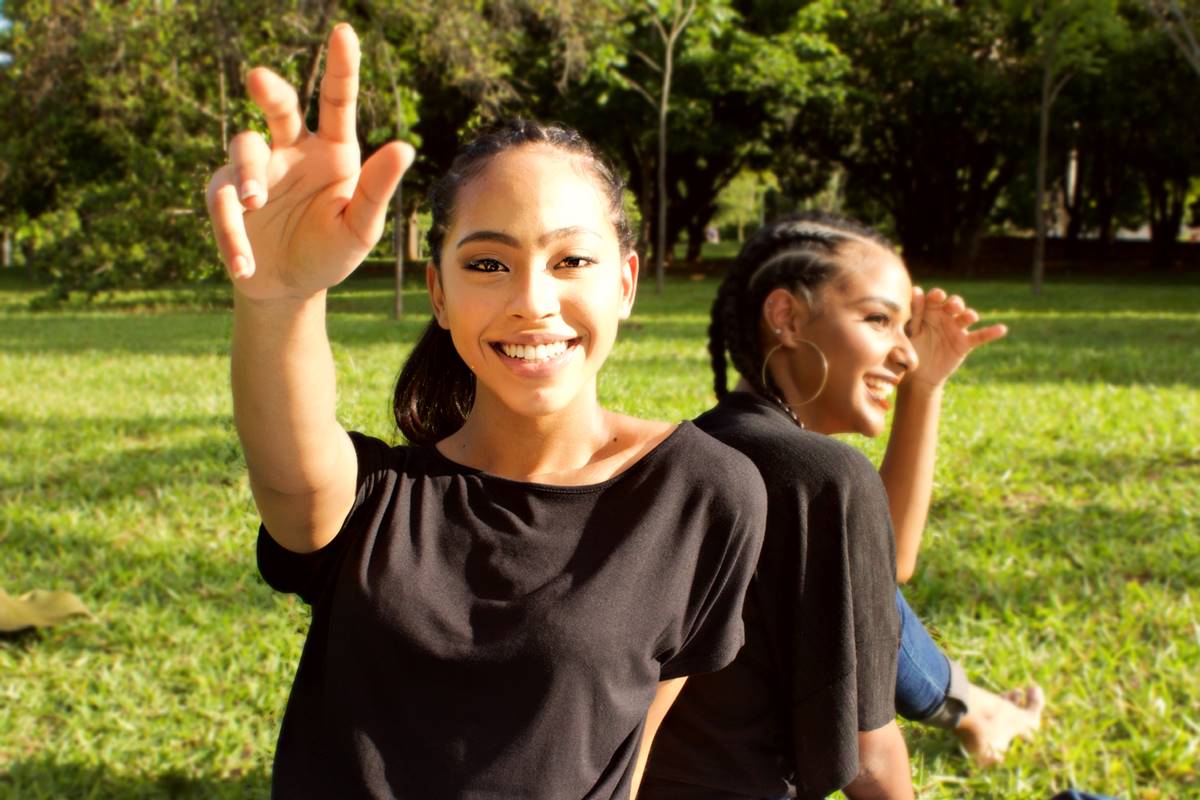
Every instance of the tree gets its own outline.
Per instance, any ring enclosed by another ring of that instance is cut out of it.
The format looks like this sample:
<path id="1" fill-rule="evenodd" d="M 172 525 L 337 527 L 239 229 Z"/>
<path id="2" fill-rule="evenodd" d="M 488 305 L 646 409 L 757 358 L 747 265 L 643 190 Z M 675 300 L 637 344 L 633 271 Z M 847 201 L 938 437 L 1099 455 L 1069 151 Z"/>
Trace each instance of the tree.
<path id="1" fill-rule="evenodd" d="M 628 75 L 620 73 L 627 85 L 645 99 L 657 112 L 658 145 L 657 150 L 655 276 L 657 293 L 663 292 L 667 241 L 667 160 L 668 120 L 676 45 L 696 11 L 698 0 L 656 0 L 645 7 L 645 16 L 657 35 L 661 48 L 660 52 L 652 54 L 642 49 L 633 49 L 634 55 L 660 77 L 656 93 Z"/>
<path id="2" fill-rule="evenodd" d="M 1200 75 L 1200 43 L 1196 35 L 1198 11 L 1193 7 L 1186 11 L 1180 0 L 1141 0 L 1142 4 L 1155 18 L 1167 33 L 1173 43 L 1195 71 Z"/>
<path id="3" fill-rule="evenodd" d="M 1021 13 L 1033 22 L 1041 81 L 1035 199 L 1035 243 L 1032 270 L 1032 292 L 1040 295 L 1044 279 L 1044 260 L 1048 218 L 1046 183 L 1051 110 L 1061 91 L 1079 73 L 1094 70 L 1102 57 L 1102 48 L 1106 40 L 1114 38 L 1118 31 L 1114 0 L 1019 0 Z"/>
<path id="4" fill-rule="evenodd" d="M 870 219 L 887 214 L 909 263 L 955 264 L 970 269 L 985 223 L 1000 193 L 1025 164 L 1032 131 L 1026 110 L 1036 104 L 1036 84 L 1025 54 L 1029 33 L 999 0 L 965 4 L 920 0 L 845 0 L 845 15 L 830 24 L 830 37 L 851 63 L 844 85 L 845 100 L 820 104 L 798 120 L 798 138 L 809 143 L 810 156 L 839 163 L 846 173 L 845 199 L 849 211 Z"/>

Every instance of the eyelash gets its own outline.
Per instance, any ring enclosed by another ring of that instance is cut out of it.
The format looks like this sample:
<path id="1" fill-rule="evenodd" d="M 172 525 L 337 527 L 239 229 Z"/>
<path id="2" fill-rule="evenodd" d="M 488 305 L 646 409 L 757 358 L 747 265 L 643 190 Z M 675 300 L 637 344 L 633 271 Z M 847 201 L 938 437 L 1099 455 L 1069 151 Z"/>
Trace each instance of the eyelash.
<path id="1" fill-rule="evenodd" d="M 493 273 L 508 270 L 502 263 L 495 259 L 487 258 L 469 260 L 465 266 L 469 270 L 487 273 Z M 582 256 L 567 256 L 560 260 L 556 266 L 568 269 L 580 269 L 596 263 L 594 259 Z"/>
<path id="2" fill-rule="evenodd" d="M 891 319 L 888 315 L 876 313 L 876 314 L 867 315 L 866 320 L 871 323 L 883 326 L 890 325 Z"/>
<path id="3" fill-rule="evenodd" d="M 505 269 L 504 265 L 494 259 L 486 258 L 470 260 L 465 264 L 468 270 L 490 273 L 498 272 Z"/>

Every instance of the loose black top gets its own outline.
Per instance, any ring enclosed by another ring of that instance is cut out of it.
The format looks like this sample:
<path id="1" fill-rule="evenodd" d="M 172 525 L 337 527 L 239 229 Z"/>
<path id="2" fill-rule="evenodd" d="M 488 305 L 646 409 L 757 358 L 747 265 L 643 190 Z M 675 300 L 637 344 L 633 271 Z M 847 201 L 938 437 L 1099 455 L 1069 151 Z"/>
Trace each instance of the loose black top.
<path id="1" fill-rule="evenodd" d="M 823 797 L 853 780 L 858 770 L 857 732 L 877 729 L 893 720 L 899 625 L 895 601 L 895 549 L 886 495 L 876 468 L 856 449 L 823 435 L 801 430 L 779 407 L 750 393 L 733 392 L 696 421 L 699 427 L 749 456 L 764 476 L 769 502 L 767 529 L 759 563 L 745 605 L 746 645 L 732 665 L 718 673 L 690 678 L 658 733 L 646 774 L 670 783 L 643 787 L 638 799 L 784 796 L 793 782 L 798 798 Z"/>
<path id="2" fill-rule="evenodd" d="M 757 472 L 745 458 L 685 422 L 645 457 L 611 480 L 588 486 L 553 486 L 508 480 L 453 463 L 432 447 L 390 447 L 378 440 L 352 433 L 358 457 L 358 491 L 353 509 L 334 541 L 312 555 L 292 554 L 260 530 L 258 556 L 261 574 L 277 590 L 296 593 L 312 606 L 312 620 L 283 720 L 274 763 L 273 796 L 287 798 L 627 798 L 646 711 L 661 680 L 718 669 L 731 661 L 743 641 L 740 606 L 758 554 L 765 517 L 765 492 Z"/>

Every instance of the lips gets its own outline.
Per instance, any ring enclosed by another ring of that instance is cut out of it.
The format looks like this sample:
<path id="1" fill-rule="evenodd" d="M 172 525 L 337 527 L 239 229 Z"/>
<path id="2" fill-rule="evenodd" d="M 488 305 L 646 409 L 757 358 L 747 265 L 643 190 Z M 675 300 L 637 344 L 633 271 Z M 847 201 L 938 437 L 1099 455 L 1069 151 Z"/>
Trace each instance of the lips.
<path id="1" fill-rule="evenodd" d="M 868 393 L 871 399 L 886 410 L 890 408 L 890 403 L 889 399 L 894 392 L 896 387 L 894 381 L 872 376 L 866 376 L 864 379 Z"/>

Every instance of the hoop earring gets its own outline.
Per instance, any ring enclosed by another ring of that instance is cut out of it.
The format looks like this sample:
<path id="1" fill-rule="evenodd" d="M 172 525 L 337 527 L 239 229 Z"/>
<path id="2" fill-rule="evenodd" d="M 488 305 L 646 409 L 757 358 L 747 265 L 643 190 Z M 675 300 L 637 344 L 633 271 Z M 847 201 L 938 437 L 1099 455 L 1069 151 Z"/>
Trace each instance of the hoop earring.
<path id="1" fill-rule="evenodd" d="M 817 390 L 810 398 L 800 403 L 787 403 L 780 398 L 781 403 L 789 408 L 793 408 L 803 406 L 815 401 L 822 393 L 827 383 L 829 368 L 827 358 L 817 344 L 807 339 L 798 339 L 795 341 L 809 345 L 817 353 L 822 365 L 822 377 Z M 767 365 L 771 357 L 784 345 L 780 342 L 770 349 L 764 357 L 760 375 L 761 385 L 765 388 L 769 389 L 767 373 Z"/>
<path id="2" fill-rule="evenodd" d="M 816 343 L 806 339 L 798 339 L 796 341 L 809 345 L 817 354 L 821 361 L 822 367 L 822 377 L 816 393 L 810 398 L 801 403 L 789 404 L 794 407 L 806 405 L 816 400 L 822 393 L 827 383 L 828 378 L 829 366 L 826 356 Z"/>
<path id="3" fill-rule="evenodd" d="M 764 357 L 760 374 L 760 381 L 762 386 L 769 389 L 767 370 L 767 365 L 771 357 L 784 345 L 780 342 L 770 349 Z M 778 329 L 774 333 L 779 334 Z"/>

